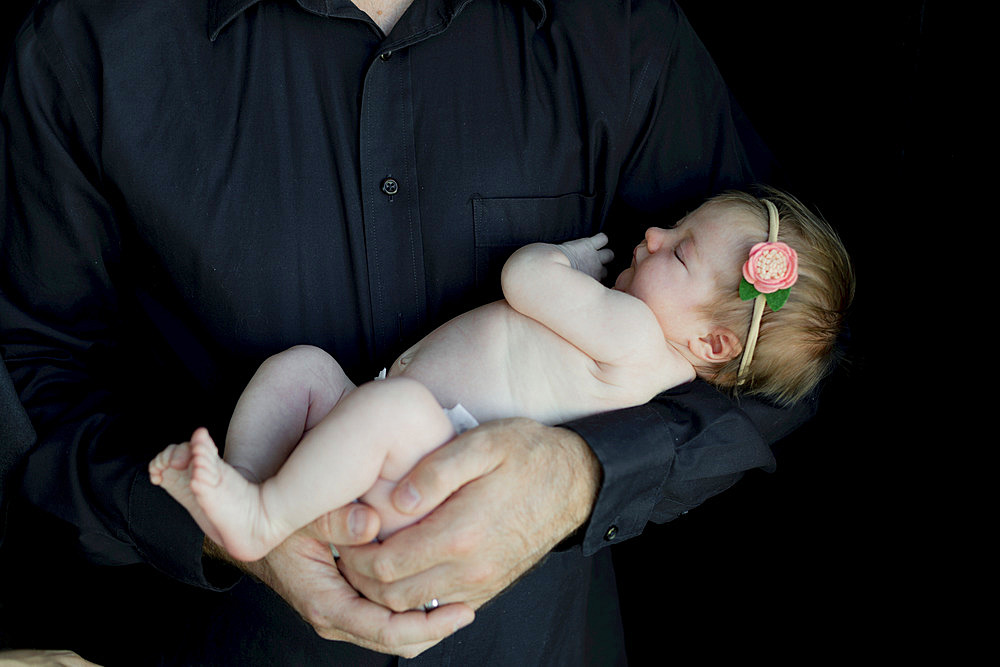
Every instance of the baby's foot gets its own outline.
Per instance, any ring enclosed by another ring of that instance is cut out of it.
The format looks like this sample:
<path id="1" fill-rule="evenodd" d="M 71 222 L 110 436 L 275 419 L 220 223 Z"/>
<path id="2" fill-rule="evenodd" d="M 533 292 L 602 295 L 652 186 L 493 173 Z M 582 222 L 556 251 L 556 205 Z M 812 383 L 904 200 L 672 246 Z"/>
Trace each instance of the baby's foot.
<path id="1" fill-rule="evenodd" d="M 190 477 L 188 468 L 191 458 L 190 448 L 188 443 L 171 444 L 158 454 L 149 464 L 148 468 L 152 484 L 164 486 L 172 485 L 173 481 L 182 481 L 186 484 Z"/>
<path id="2" fill-rule="evenodd" d="M 179 444 L 171 444 L 157 455 L 150 463 L 148 467 L 151 482 L 163 488 L 179 503 L 185 508 L 203 531 L 212 539 L 219 543 L 221 537 L 201 508 L 190 486 L 192 475 L 192 453 L 190 444 L 186 442 Z"/>
<path id="3" fill-rule="evenodd" d="M 250 482 L 234 468 L 219 457 L 217 448 L 205 429 L 200 429 L 193 434 L 191 441 L 192 458 L 190 487 L 202 512 L 218 536 L 217 540 L 235 559 L 247 561 L 260 559 L 287 536 L 269 522 L 264 511 L 259 485 Z M 205 530 L 213 540 L 217 538 Z"/>

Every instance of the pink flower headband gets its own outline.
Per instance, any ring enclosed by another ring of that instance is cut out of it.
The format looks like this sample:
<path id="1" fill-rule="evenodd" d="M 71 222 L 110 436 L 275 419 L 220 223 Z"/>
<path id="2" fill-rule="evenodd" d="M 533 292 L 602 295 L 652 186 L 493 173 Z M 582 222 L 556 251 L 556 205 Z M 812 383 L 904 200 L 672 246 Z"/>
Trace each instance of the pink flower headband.
<path id="1" fill-rule="evenodd" d="M 738 380 L 741 381 L 751 362 L 758 337 L 765 302 L 774 311 L 779 310 L 787 300 L 791 287 L 798 279 L 796 251 L 784 243 L 777 241 L 779 222 L 779 215 L 776 206 L 767 199 L 762 200 L 767 209 L 769 228 L 768 241 L 755 244 L 750 250 L 749 257 L 742 269 L 742 276 L 739 288 L 739 295 L 742 300 L 755 299 L 751 324 L 738 373 Z"/>

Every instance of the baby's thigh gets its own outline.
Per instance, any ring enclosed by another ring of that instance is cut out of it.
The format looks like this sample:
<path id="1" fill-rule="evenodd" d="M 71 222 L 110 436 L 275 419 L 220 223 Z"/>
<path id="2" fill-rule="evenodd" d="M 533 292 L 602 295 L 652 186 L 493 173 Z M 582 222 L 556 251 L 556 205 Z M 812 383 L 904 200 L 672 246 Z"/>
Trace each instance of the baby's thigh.
<path id="1" fill-rule="evenodd" d="M 450 440 L 455 436 L 455 427 L 435 399 L 427 402 L 421 397 L 411 397 L 392 424 L 386 425 L 394 434 L 382 469 L 377 479 L 361 499 L 377 510 L 381 521 L 379 539 L 383 540 L 395 532 L 418 521 L 430 511 L 417 515 L 399 513 L 395 508 L 390 496 L 400 480 L 425 456 Z"/>
<path id="2" fill-rule="evenodd" d="M 420 383 L 406 378 L 395 378 L 375 383 L 373 389 L 380 390 L 380 397 L 390 409 L 386 413 L 388 419 L 381 423 L 372 424 L 373 428 L 385 429 L 389 441 L 386 451 L 386 457 L 380 477 L 387 480 L 395 481 L 400 479 L 414 467 L 424 456 L 455 437 L 455 429 L 445 412 L 430 391 Z"/>
<path id="3" fill-rule="evenodd" d="M 285 405 L 287 409 L 303 407 L 309 410 L 304 429 L 309 430 L 324 416 L 348 393 L 356 388 L 336 360 L 322 349 L 307 345 L 298 345 L 266 359 L 252 380 L 248 392 L 255 388 L 266 394 L 271 401 Z"/>

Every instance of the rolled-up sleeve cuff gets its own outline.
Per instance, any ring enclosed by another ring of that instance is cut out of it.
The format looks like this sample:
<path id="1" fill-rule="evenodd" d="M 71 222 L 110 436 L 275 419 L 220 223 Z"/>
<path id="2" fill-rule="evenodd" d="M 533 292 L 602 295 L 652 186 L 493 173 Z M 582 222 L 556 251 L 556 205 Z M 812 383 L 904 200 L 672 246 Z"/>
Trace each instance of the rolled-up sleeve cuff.
<path id="1" fill-rule="evenodd" d="M 590 520 L 583 535 L 582 545 L 584 554 L 589 555 L 608 545 L 640 534 L 657 502 L 660 488 L 669 471 L 674 455 L 674 448 L 670 442 L 664 443 L 662 438 L 665 427 L 662 417 L 654 406 L 648 404 L 625 410 L 600 414 L 565 425 L 583 438 L 588 444 L 602 465 L 603 473 L 602 482 Z"/>
<path id="2" fill-rule="evenodd" d="M 131 489 L 129 508 L 129 528 L 139 554 L 149 564 L 175 580 L 201 587 L 216 590 L 224 590 L 234 585 L 242 575 L 236 568 L 203 556 L 204 534 L 183 507 L 169 496 L 163 489 L 153 485 L 145 474 L 141 473 L 136 476 Z"/>
<path id="3" fill-rule="evenodd" d="M 727 398 L 705 383 L 693 382 L 666 392 L 647 404 L 624 410 L 595 415 L 565 425 L 583 438 L 600 461 L 603 471 L 602 482 L 589 522 L 576 538 L 581 541 L 584 554 L 590 555 L 602 548 L 640 534 L 648 521 L 666 522 L 730 487 L 749 469 L 774 467 L 774 459 L 770 449 L 751 420 Z"/>

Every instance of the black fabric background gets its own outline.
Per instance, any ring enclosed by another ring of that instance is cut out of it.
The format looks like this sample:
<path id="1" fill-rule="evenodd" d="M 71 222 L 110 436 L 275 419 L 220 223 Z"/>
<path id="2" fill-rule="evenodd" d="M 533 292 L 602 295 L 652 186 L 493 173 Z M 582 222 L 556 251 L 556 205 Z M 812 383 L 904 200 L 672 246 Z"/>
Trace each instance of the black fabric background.
<path id="1" fill-rule="evenodd" d="M 941 309 L 957 305 L 921 275 L 920 260 L 949 237 L 948 227 L 961 219 L 949 208 L 975 195 L 971 172 L 957 155 L 959 124 L 971 122 L 963 77 L 975 69 L 974 60 L 962 58 L 960 41 L 974 18 L 939 2 L 821 3 L 679 0 L 682 6 L 758 131 L 782 161 L 796 193 L 819 208 L 840 231 L 856 263 L 858 278 L 849 365 L 831 380 L 815 419 L 775 447 L 776 473 L 753 472 L 733 488 L 668 525 L 648 527 L 642 538 L 618 546 L 615 555 L 631 657 L 678 643 L 704 660 L 733 656 L 781 657 L 808 662 L 819 656 L 894 655 L 935 650 L 937 639 L 919 628 L 956 622 L 940 616 L 939 583 L 950 567 L 937 557 L 957 544 L 937 545 L 943 527 L 953 522 L 942 478 L 967 442 L 959 439 L 963 408 L 953 405 L 957 374 L 934 357 Z M 643 600 L 665 610 L 654 617 Z"/>
<path id="2" fill-rule="evenodd" d="M 815 420 L 776 446 L 777 471 L 752 473 L 730 490 L 668 525 L 649 527 L 643 536 L 614 547 L 631 663 L 646 664 L 650 651 L 680 658 L 696 651 L 702 661 L 732 655 L 806 657 L 889 651 L 901 641 L 885 618 L 896 617 L 924 595 L 908 581 L 907 518 L 927 511 L 900 486 L 932 442 L 926 428 L 916 435 L 911 427 L 924 423 L 917 404 L 930 383 L 908 384 L 908 357 L 887 344 L 901 320 L 912 318 L 911 264 L 929 237 L 940 237 L 945 201 L 962 193 L 953 137 L 961 107 L 953 101 L 960 15 L 930 0 L 860 4 L 717 0 L 679 1 L 757 129 L 782 162 L 797 194 L 818 207 L 841 232 L 857 264 L 858 290 L 851 330 L 851 363 L 831 380 Z M 30 1 L 6 0 L 0 22 L 3 70 L 14 33 Z M 52 599 L 52 613 L 40 623 L 73 623 L 59 614 L 59 599 Z M 0 590 L 0 617 L 20 612 L 4 606 Z"/>

